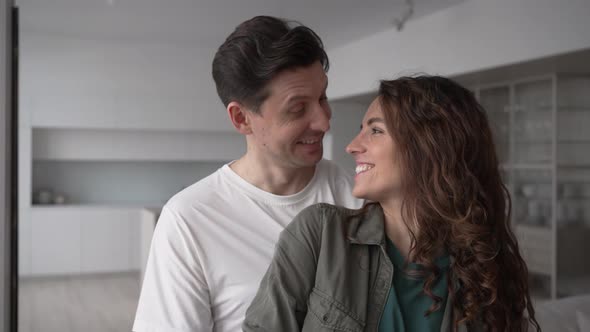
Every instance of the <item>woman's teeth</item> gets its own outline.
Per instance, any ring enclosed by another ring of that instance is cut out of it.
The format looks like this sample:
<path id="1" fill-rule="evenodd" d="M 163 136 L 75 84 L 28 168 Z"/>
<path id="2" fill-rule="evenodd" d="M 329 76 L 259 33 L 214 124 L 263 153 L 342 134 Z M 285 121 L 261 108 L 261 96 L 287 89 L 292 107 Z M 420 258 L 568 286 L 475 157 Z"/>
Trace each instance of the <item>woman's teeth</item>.
<path id="1" fill-rule="evenodd" d="M 368 169 L 372 169 L 374 166 L 375 165 L 363 164 L 361 165 L 357 165 L 355 170 L 356 174 L 358 174 L 370 170 Z"/>

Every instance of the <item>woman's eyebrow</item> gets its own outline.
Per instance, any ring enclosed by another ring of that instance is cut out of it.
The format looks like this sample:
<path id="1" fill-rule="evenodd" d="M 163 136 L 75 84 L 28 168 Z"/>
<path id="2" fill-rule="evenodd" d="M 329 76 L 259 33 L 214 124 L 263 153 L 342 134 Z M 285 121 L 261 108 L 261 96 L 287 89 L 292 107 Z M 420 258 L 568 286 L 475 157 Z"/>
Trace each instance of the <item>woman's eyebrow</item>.
<path id="1" fill-rule="evenodd" d="M 383 123 L 384 123 L 384 120 L 382 118 L 378 117 L 372 117 L 374 118 L 370 118 L 367 122 L 367 125 L 370 125 L 376 122 Z"/>

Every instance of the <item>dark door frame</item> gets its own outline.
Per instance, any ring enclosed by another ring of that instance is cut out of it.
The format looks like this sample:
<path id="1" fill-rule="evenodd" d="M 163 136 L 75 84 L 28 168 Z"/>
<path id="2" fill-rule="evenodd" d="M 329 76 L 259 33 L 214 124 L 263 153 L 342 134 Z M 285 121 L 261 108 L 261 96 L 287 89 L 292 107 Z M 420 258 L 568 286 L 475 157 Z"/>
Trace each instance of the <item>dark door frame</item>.
<path id="1" fill-rule="evenodd" d="M 10 226 L 11 230 L 10 237 L 10 269 L 11 273 L 10 302 L 10 331 L 16 332 L 18 329 L 18 299 L 19 295 L 18 286 L 18 277 L 19 273 L 18 268 L 18 234 L 19 230 L 18 188 L 19 171 L 18 164 L 18 126 L 19 119 L 18 115 L 19 73 L 19 11 L 17 7 L 13 3 L 11 7 L 11 37 L 10 56 L 12 57 L 10 86 L 11 92 L 11 113 L 10 117 L 12 127 L 10 131 L 10 147 L 11 145 L 10 158 L 11 162 L 9 174 L 10 198 Z"/>
<path id="2" fill-rule="evenodd" d="M 18 44 L 18 11 L 14 6 L 14 0 L 0 0 L 1 25 L 0 30 L 0 70 L 2 74 L 0 78 L 0 137 L 0 156 L 0 262 L 0 332 L 17 331 L 18 291 L 18 221 L 18 197 L 18 144 L 17 140 L 18 132 L 17 99 L 18 75 Z"/>

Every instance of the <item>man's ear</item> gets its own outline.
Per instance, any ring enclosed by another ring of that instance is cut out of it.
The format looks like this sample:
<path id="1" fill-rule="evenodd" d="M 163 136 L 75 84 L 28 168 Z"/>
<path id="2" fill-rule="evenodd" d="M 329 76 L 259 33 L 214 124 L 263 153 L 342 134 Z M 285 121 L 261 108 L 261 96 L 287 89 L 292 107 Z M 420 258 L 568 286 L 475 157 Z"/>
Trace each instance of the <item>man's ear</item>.
<path id="1" fill-rule="evenodd" d="M 246 135 L 252 133 L 250 118 L 252 115 L 243 105 L 235 101 L 233 101 L 228 104 L 227 109 L 228 115 L 233 125 L 239 133 Z"/>

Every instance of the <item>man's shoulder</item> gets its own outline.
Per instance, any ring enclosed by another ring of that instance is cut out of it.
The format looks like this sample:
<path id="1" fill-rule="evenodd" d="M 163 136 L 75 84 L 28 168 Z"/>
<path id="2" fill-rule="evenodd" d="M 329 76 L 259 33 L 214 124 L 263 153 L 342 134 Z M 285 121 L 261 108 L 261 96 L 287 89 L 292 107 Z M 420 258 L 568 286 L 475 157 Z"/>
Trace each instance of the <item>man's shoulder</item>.
<path id="1" fill-rule="evenodd" d="M 228 195 L 222 194 L 228 190 L 223 188 L 224 184 L 223 168 L 220 168 L 204 178 L 185 188 L 173 196 L 165 203 L 159 216 L 156 228 L 158 233 L 161 237 L 176 238 L 180 229 L 183 235 L 193 239 L 197 237 L 198 232 L 203 232 L 202 225 L 219 222 L 219 214 L 215 211 L 223 211 L 227 214 L 230 211 L 224 197 Z M 212 218 L 213 214 L 218 218 Z"/>
<path id="2" fill-rule="evenodd" d="M 318 215 L 325 216 L 327 215 L 332 216 L 336 215 L 345 217 L 358 214 L 360 210 L 358 209 L 353 209 L 341 206 L 328 203 L 317 203 L 303 209 L 299 214 L 312 215 Z"/>
<path id="3" fill-rule="evenodd" d="M 172 211 L 180 212 L 188 207 L 192 207 L 196 204 L 206 205 L 213 201 L 217 200 L 221 194 L 220 194 L 223 190 L 223 186 L 226 185 L 224 179 L 223 167 L 180 191 L 171 197 L 166 204 L 166 208 Z"/>

